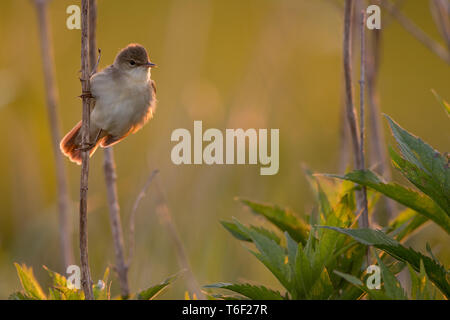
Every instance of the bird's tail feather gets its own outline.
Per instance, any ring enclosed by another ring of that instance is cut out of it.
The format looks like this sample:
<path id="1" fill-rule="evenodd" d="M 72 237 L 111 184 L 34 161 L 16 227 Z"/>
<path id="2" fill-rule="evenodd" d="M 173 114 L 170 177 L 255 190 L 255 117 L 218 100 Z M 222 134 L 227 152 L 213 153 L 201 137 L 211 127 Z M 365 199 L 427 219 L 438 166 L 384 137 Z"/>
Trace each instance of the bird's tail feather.
<path id="1" fill-rule="evenodd" d="M 82 160 L 81 127 L 82 123 L 81 121 L 71 129 L 63 138 L 60 143 L 60 149 L 62 153 L 66 156 L 73 162 L 80 165 Z M 94 141 L 95 145 L 89 150 L 89 155 L 92 156 L 92 155 L 98 147 L 103 138 L 99 136 L 95 142 Z"/>

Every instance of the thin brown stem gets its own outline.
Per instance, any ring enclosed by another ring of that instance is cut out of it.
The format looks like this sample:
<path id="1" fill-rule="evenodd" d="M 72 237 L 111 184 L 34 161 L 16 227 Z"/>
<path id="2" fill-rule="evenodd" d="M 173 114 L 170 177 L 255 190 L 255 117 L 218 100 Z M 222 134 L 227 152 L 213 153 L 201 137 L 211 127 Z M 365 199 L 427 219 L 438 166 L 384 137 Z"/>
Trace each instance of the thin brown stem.
<path id="1" fill-rule="evenodd" d="M 352 79 L 352 29 L 354 6 L 354 0 L 345 0 L 344 17 L 344 32 L 343 53 L 343 57 L 345 86 L 346 106 L 347 121 L 350 129 L 350 133 L 352 140 L 355 168 L 363 171 L 364 167 L 360 150 L 361 137 L 359 133 L 356 112 L 354 105 Z M 365 195 L 364 188 L 361 192 L 357 192 L 357 213 L 362 212 L 359 219 L 359 226 L 363 228 L 368 228 L 367 203 L 367 199 Z"/>
<path id="2" fill-rule="evenodd" d="M 142 199 L 145 197 L 146 193 L 150 186 L 154 178 L 159 171 L 157 169 L 152 171 L 143 188 L 137 197 L 135 201 L 130 215 L 129 222 L 129 250 L 127 266 L 129 268 L 133 259 L 135 246 L 135 219 L 138 207 Z"/>
<path id="3" fill-rule="evenodd" d="M 88 23 L 89 0 L 82 0 L 81 13 L 81 68 L 82 102 L 82 124 L 81 128 L 82 138 L 82 161 L 80 185 L 80 225 L 79 229 L 80 235 L 81 277 L 81 281 L 86 300 L 93 300 L 92 283 L 89 266 L 88 253 L 88 228 L 87 205 L 88 178 L 89 174 L 89 152 L 87 148 L 89 144 L 90 108 L 90 100 L 89 66 L 88 62 L 89 58 Z"/>
<path id="4" fill-rule="evenodd" d="M 450 64 L 450 49 L 447 49 L 440 44 L 434 40 L 411 20 L 394 6 L 390 1 L 386 0 L 381 0 L 380 3 L 389 13 L 392 16 L 401 24 L 403 28 L 407 31 L 430 50 L 434 53 L 444 61 Z"/>
<path id="5" fill-rule="evenodd" d="M 50 129 L 52 146 L 55 165 L 55 171 L 57 182 L 58 210 L 59 210 L 59 233 L 61 253 L 63 265 L 66 267 L 73 264 L 74 260 L 72 238 L 72 226 L 70 222 L 70 203 L 69 199 L 67 177 L 62 155 L 59 149 L 59 142 L 61 135 L 61 127 L 58 112 L 58 91 L 55 79 L 55 70 L 53 48 L 50 32 L 50 24 L 48 16 L 47 0 L 35 0 L 34 2 L 36 7 L 39 29 L 40 42 L 46 94 L 46 100 Z"/>
<path id="6" fill-rule="evenodd" d="M 367 86 L 369 118 L 369 122 L 371 133 L 369 137 L 370 141 L 370 164 L 374 166 L 376 171 L 387 180 L 391 180 L 391 172 L 388 157 L 384 143 L 385 139 L 381 119 L 380 104 L 379 100 L 377 82 L 380 61 L 381 43 L 381 30 L 372 30 L 370 38 L 366 64 L 367 68 L 367 77 L 366 75 Z M 384 196 L 385 214 L 381 214 L 382 210 L 377 216 L 379 224 L 385 225 L 394 214 L 396 207 L 395 202 Z"/>
<path id="7" fill-rule="evenodd" d="M 97 46 L 96 36 L 97 26 L 97 0 L 89 0 L 89 12 L 88 17 L 89 21 L 88 26 L 89 50 L 89 76 L 97 72 L 98 63 L 96 50 Z"/>
<path id="8" fill-rule="evenodd" d="M 118 276 L 121 295 L 123 299 L 127 299 L 130 293 L 128 277 L 128 267 L 125 261 L 125 252 L 123 232 L 120 216 L 120 208 L 118 198 L 116 179 L 115 161 L 112 147 L 104 149 L 104 172 L 110 219 L 111 232 L 112 232 L 115 257 L 115 264 L 114 269 Z M 89 57 L 90 75 L 96 74 L 100 56 L 100 51 L 97 59 L 96 42 L 97 12 L 97 0 L 89 0 Z"/>
<path id="9" fill-rule="evenodd" d="M 118 276 L 122 299 L 127 299 L 130 293 L 128 279 L 128 266 L 125 260 L 125 255 L 123 231 L 120 216 L 120 209 L 118 199 L 116 180 L 115 162 L 114 160 L 113 149 L 110 147 L 104 149 L 104 170 L 110 217 L 110 222 L 113 239 L 115 254 L 115 270 Z"/>
<path id="10" fill-rule="evenodd" d="M 346 0 L 345 4 L 344 27 L 344 45 L 343 49 L 344 65 L 345 90 L 346 102 L 346 114 L 352 140 L 353 152 L 355 158 L 354 160 L 357 167 L 360 162 L 359 153 L 359 137 L 356 114 L 354 104 L 352 82 L 352 34 L 353 12 L 353 0 Z"/>
<path id="11" fill-rule="evenodd" d="M 446 44 L 448 50 L 450 51 L 450 2 L 447 0 L 430 0 L 431 11 L 437 27 L 443 38 Z"/>
<path id="12" fill-rule="evenodd" d="M 359 170 L 365 170 L 365 108 L 364 104 L 365 100 L 365 37 L 365 22 L 366 18 L 364 10 L 361 11 L 360 40 L 360 44 L 361 48 L 360 55 L 361 60 L 360 63 L 360 78 L 359 82 L 360 86 L 360 140 L 359 144 L 360 162 Z M 361 186 L 362 188 L 361 196 L 362 198 L 362 202 L 361 227 L 369 227 L 368 209 L 367 196 L 367 191 L 365 186 Z"/>
<path id="13" fill-rule="evenodd" d="M 343 100 L 340 107 L 340 126 L 339 130 L 340 134 L 339 144 L 340 142 L 339 151 L 339 160 L 338 169 L 339 173 L 344 174 L 347 169 L 351 159 L 350 143 L 349 125 L 348 127 L 347 121 L 346 106 Z M 344 95 L 342 93 L 342 98 Z"/>

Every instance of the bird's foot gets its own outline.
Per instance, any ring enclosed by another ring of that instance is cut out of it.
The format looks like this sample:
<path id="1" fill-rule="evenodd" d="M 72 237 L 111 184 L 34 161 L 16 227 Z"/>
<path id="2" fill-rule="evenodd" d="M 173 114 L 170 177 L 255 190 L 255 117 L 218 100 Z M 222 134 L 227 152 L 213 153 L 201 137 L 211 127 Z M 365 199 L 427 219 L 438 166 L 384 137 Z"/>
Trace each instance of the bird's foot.
<path id="1" fill-rule="evenodd" d="M 78 148 L 74 149 L 77 150 L 79 150 L 83 152 L 84 151 L 90 151 L 94 146 L 95 148 L 95 143 L 87 143 L 83 145 Z"/>
<path id="2" fill-rule="evenodd" d="M 85 92 L 81 92 L 83 93 L 77 97 L 79 97 L 83 99 L 83 98 L 94 99 L 94 97 L 90 91 L 83 91 Z"/>

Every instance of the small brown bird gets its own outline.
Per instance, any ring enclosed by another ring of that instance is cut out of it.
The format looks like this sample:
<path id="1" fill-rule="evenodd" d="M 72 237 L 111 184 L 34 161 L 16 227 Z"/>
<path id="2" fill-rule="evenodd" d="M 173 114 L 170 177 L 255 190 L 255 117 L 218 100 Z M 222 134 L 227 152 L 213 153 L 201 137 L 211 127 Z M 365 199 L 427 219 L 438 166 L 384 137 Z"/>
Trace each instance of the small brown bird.
<path id="1" fill-rule="evenodd" d="M 114 145 L 129 135 L 138 131 L 153 115 L 156 105 L 156 89 L 155 82 L 150 78 L 151 74 L 150 69 L 155 66 L 150 60 L 145 48 L 138 44 L 130 44 L 119 52 L 115 59 L 114 63 L 103 70 L 93 75 L 90 80 L 91 93 L 95 101 L 95 105 L 90 114 L 89 153 L 91 157 L 99 145 L 104 148 Z M 81 120 L 62 140 L 60 144 L 61 151 L 73 162 L 81 164 L 82 141 Z"/>

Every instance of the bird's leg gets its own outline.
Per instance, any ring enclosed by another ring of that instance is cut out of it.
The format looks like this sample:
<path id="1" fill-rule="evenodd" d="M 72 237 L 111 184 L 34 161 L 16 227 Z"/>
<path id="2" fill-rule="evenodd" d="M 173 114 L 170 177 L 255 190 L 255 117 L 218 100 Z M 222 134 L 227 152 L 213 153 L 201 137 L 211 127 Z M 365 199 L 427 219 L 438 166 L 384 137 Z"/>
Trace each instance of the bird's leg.
<path id="1" fill-rule="evenodd" d="M 83 91 L 81 95 L 80 95 L 77 97 L 83 98 L 94 99 L 94 97 L 91 92 L 90 90 L 88 91 Z"/>
<path id="2" fill-rule="evenodd" d="M 85 98 L 90 99 L 94 99 L 94 97 L 91 92 L 89 88 L 88 90 L 83 90 L 81 95 L 78 96 L 78 97 L 83 99 Z M 78 79 L 83 82 L 89 82 L 90 80 L 90 78 L 86 79 L 81 77 Z"/>

